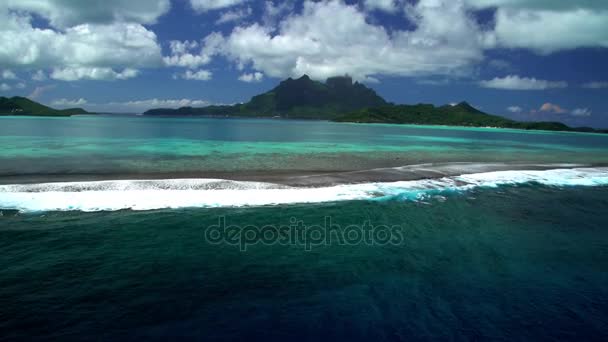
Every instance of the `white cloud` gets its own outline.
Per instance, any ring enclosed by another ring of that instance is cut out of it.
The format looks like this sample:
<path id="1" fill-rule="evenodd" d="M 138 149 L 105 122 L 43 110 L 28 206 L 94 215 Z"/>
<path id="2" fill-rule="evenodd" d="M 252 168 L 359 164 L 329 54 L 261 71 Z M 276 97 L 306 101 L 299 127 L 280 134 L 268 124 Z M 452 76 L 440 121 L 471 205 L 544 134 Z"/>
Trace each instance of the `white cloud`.
<path id="1" fill-rule="evenodd" d="M 592 89 L 599 89 L 608 88 L 608 82 L 602 81 L 595 81 L 591 82 L 588 82 L 583 84 L 582 86 L 583 88 Z"/>
<path id="2" fill-rule="evenodd" d="M 540 11 L 515 11 L 499 10 L 496 15 L 496 24 L 495 33 L 499 45 L 511 48 L 527 48 L 545 54 L 561 50 L 583 47 L 608 47 L 608 12 L 596 12 L 589 10 L 579 9 L 568 12 Z"/>
<path id="3" fill-rule="evenodd" d="M 507 106 L 507 110 L 510 112 L 515 113 L 520 113 L 522 112 L 522 108 L 519 106 L 510 106 L 508 108 Z"/>
<path id="4" fill-rule="evenodd" d="M 520 48 L 531 49 L 542 54 L 546 54 L 561 50 L 583 47 L 608 47 L 608 1 L 587 1 L 555 0 L 466 0 L 467 4 L 476 8 L 497 7 L 494 32 L 498 46 L 510 48 Z"/>
<path id="5" fill-rule="evenodd" d="M 187 80 L 207 81 L 212 79 L 212 72 L 202 69 L 200 70 L 187 70 L 183 73 L 173 75 L 175 79 L 180 78 Z"/>
<path id="6" fill-rule="evenodd" d="M 170 47 L 171 53 L 175 55 L 179 55 L 184 54 L 190 51 L 199 47 L 199 46 L 198 42 L 194 41 L 188 41 L 190 40 L 182 41 L 173 40 L 168 43 L 170 43 Z"/>
<path id="7" fill-rule="evenodd" d="M 445 86 L 449 84 L 450 84 L 450 80 L 446 78 L 442 78 L 444 79 L 421 79 L 415 82 L 418 84 L 432 86 Z"/>
<path id="8" fill-rule="evenodd" d="M 76 100 L 71 100 L 63 98 L 61 99 L 55 100 L 51 102 L 51 105 L 56 107 L 59 108 L 63 108 L 80 107 L 87 104 L 89 102 L 83 98 L 80 98 Z"/>
<path id="9" fill-rule="evenodd" d="M 65 28 L 85 23 L 91 23 L 104 24 L 116 22 L 131 22 L 147 24 L 155 23 L 158 18 L 170 9 L 170 0 L 115 0 L 93 1 L 39 0 L 3 0 L 0 9 L 9 9 L 35 13 L 49 20 L 50 26 L 58 28 Z"/>
<path id="10" fill-rule="evenodd" d="M 196 41 L 170 41 L 170 45 L 171 55 L 163 58 L 165 65 L 170 66 L 175 66 L 189 68 L 193 69 L 209 63 L 211 59 L 209 55 L 204 52 Z M 198 51 L 194 52 L 192 51 L 198 49 Z"/>
<path id="11" fill-rule="evenodd" d="M 0 52 L 0 65 L 8 65 L 34 67 L 73 66 L 103 66 L 107 67 L 120 66 L 136 67 L 141 66 L 155 66 L 160 64 L 160 48 L 156 42 L 156 35 L 139 24 L 116 24 L 104 26 L 97 26 L 86 24 L 70 28 L 64 32 L 49 30 L 42 30 L 31 27 L 29 21 L 10 13 L 8 20 L 12 27 L 8 29 L 0 29 L 0 38 L 3 42 L 3 48 Z"/>
<path id="12" fill-rule="evenodd" d="M 62 108 L 83 107 L 89 111 L 98 112 L 132 113 L 140 113 L 153 108 L 176 108 L 188 106 L 195 107 L 203 107 L 213 104 L 207 100 L 195 99 L 160 99 L 156 98 L 139 100 L 123 101 L 117 101 L 106 103 L 93 103 L 84 98 L 74 99 L 67 99 L 63 98 L 51 101 L 51 106 L 58 108 Z"/>
<path id="13" fill-rule="evenodd" d="M 366 0 L 364 1 L 364 5 L 367 9 L 374 10 L 379 10 L 387 12 L 396 12 L 398 9 L 399 1 L 397 0 Z"/>
<path id="14" fill-rule="evenodd" d="M 520 77 L 516 75 L 509 75 L 503 78 L 499 78 L 497 77 L 491 80 L 486 80 L 479 83 L 480 87 L 489 88 L 511 90 L 542 90 L 556 88 L 567 88 L 567 82 L 563 81 L 553 81 L 541 80 L 534 78 Z"/>
<path id="15" fill-rule="evenodd" d="M 559 11 L 566 11 L 581 8 L 595 9 L 596 10 L 608 9 L 608 3 L 604 1 L 592 0 L 580 0 L 576 1 L 568 0 L 464 0 L 467 4 L 473 7 L 480 8 L 498 7 L 502 8 L 519 9 L 539 9 Z"/>
<path id="16" fill-rule="evenodd" d="M 274 27 L 279 19 L 285 14 L 290 13 L 294 10 L 295 2 L 294 0 L 289 0 L 273 2 L 274 1 L 267 0 L 264 4 L 263 22 L 265 26 Z"/>
<path id="17" fill-rule="evenodd" d="M 93 103 L 88 103 L 85 107 L 89 110 L 97 112 L 140 113 L 152 108 L 176 108 L 189 106 L 194 107 L 202 107 L 211 105 L 210 101 L 197 99 L 160 99 L 155 98 L 151 99 L 138 100 L 119 102 L 112 102 L 103 104 Z"/>
<path id="18" fill-rule="evenodd" d="M 18 83 L 14 86 L 18 89 L 23 89 L 27 86 L 26 85 L 24 82 L 20 82 Z"/>
<path id="19" fill-rule="evenodd" d="M 240 75 L 238 79 L 241 81 L 250 83 L 253 82 L 260 82 L 263 78 L 263 73 L 259 72 L 256 72 L 252 73 L 245 73 L 241 75 Z"/>
<path id="20" fill-rule="evenodd" d="M 0 78 L 7 80 L 12 80 L 17 79 L 17 77 L 15 73 L 10 70 L 6 69 L 0 73 Z"/>
<path id="21" fill-rule="evenodd" d="M 228 11 L 221 14 L 220 17 L 216 22 L 217 25 L 242 20 L 247 17 L 251 16 L 252 12 L 252 11 L 251 7 L 247 7 L 247 8 L 235 10 Z"/>
<path id="22" fill-rule="evenodd" d="M 591 116 L 592 112 L 592 111 L 587 108 L 575 108 L 571 113 L 572 115 L 582 117 L 586 117 Z"/>
<path id="23" fill-rule="evenodd" d="M 52 79 L 65 81 L 86 80 L 123 80 L 135 77 L 139 74 L 138 70 L 127 68 L 119 72 L 115 71 L 110 68 L 86 67 L 78 67 L 74 68 L 54 69 L 50 75 Z"/>
<path id="24" fill-rule="evenodd" d="M 545 103 L 540 107 L 539 111 L 544 112 L 550 112 L 560 114 L 565 113 L 568 111 L 558 105 L 547 102 L 548 103 Z"/>
<path id="25" fill-rule="evenodd" d="M 487 44 L 475 21 L 467 15 L 462 2 L 442 0 L 422 0 L 409 8 L 409 13 L 418 28 L 413 31 L 388 31 L 382 26 L 367 23 L 366 14 L 356 6 L 349 6 L 340 1 L 316 2 L 304 2 L 302 13 L 289 16 L 281 22 L 276 34 L 274 28 L 257 24 L 235 28 L 227 37 L 220 37 L 222 43 L 216 44 L 217 52 L 234 61 L 241 70 L 247 64 L 271 77 L 299 76 L 305 73 L 316 79 L 323 79 L 330 76 L 348 74 L 359 80 L 363 80 L 372 75 L 400 75 L 404 76 L 468 74 L 475 63 L 483 59 L 483 47 Z"/>
<path id="26" fill-rule="evenodd" d="M 47 79 L 47 77 L 43 70 L 37 70 L 36 72 L 32 74 L 31 78 L 35 81 L 43 81 Z"/>
<path id="27" fill-rule="evenodd" d="M 0 39 L 3 43 L 0 52 L 0 66 L 12 68 L 36 69 L 65 68 L 104 68 L 117 69 L 151 67 L 162 65 L 161 50 L 157 43 L 156 35 L 140 24 L 120 22 L 105 24 L 92 24 L 88 23 L 56 30 L 51 28 L 43 29 L 32 27 L 32 17 L 23 12 L 8 11 L 5 3 L 0 9 Z M 24 1 L 24 4 L 31 4 L 35 1 Z M 42 10 L 38 10 L 37 14 L 45 15 Z M 84 2 L 69 2 L 75 4 L 84 4 Z M 66 4 L 63 8 L 70 9 Z M 50 2 L 54 5 L 60 2 Z"/>
<path id="28" fill-rule="evenodd" d="M 193 9 L 198 12 L 203 12 L 231 7 L 237 5 L 247 2 L 249 0 L 190 0 L 190 3 Z"/>
<path id="29" fill-rule="evenodd" d="M 9 84 L 5 83 L 1 83 L 0 86 L 0 91 L 8 91 L 12 89 L 12 88 Z"/>

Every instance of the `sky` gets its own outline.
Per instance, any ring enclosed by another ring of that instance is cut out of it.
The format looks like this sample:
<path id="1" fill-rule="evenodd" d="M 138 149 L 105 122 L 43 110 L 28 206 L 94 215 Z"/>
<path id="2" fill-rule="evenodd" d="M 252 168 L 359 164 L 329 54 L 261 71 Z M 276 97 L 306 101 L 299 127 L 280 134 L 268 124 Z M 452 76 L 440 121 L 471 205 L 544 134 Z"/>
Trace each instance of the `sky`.
<path id="1" fill-rule="evenodd" d="M 432 103 L 438 105 L 466 101 L 484 111 L 521 120 L 552 120 L 578 126 L 608 127 L 608 0 L 395 0 L 331 1 L 177 0 L 0 0 L 0 96 L 25 96 L 56 108 L 79 107 L 94 111 L 139 113 L 150 108 L 240 103 L 275 86 L 284 78 L 306 75 L 322 81 L 331 76 L 348 75 L 374 89 L 387 100 L 396 103 Z"/>

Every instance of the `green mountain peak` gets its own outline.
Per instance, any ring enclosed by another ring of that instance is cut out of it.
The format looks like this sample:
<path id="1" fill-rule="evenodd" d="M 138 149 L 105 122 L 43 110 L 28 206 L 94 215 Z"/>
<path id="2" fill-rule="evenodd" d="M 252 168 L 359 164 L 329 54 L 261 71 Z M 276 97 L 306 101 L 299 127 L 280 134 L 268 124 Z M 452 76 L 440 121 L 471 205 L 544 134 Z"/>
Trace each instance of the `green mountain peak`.
<path id="1" fill-rule="evenodd" d="M 0 97 L 0 115 L 24 115 L 47 116 L 69 116 L 79 114 L 85 114 L 88 112 L 81 108 L 74 108 L 59 110 L 43 105 L 28 98 L 19 96 L 15 96 L 10 98 L 4 97 Z"/>
<path id="2" fill-rule="evenodd" d="M 305 74 L 298 78 L 289 78 L 282 81 L 274 88 L 265 93 L 255 96 L 247 103 L 231 106 L 212 106 L 200 108 L 181 108 L 176 110 L 164 109 L 157 109 L 148 111 L 144 114 L 167 114 L 172 113 L 194 115 L 200 115 L 223 116 L 228 115 L 266 117 L 272 117 L 276 116 L 294 118 L 323 119 L 330 119 L 351 111 L 371 107 L 386 105 L 386 101 L 373 90 L 357 82 L 353 83 L 351 76 L 330 77 L 325 82 L 315 81 Z"/>

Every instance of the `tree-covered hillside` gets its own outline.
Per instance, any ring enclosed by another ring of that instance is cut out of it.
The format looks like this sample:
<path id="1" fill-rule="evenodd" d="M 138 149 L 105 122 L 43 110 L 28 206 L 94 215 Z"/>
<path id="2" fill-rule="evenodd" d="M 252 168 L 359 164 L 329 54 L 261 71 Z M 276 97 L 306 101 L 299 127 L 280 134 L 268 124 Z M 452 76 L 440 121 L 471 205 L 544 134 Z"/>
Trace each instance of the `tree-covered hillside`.
<path id="1" fill-rule="evenodd" d="M 0 115 L 24 115 L 47 116 L 69 116 L 79 114 L 87 114 L 88 112 L 81 108 L 74 108 L 59 110 L 54 109 L 36 102 L 24 97 L 15 96 L 10 98 L 4 97 L 0 97 Z"/>

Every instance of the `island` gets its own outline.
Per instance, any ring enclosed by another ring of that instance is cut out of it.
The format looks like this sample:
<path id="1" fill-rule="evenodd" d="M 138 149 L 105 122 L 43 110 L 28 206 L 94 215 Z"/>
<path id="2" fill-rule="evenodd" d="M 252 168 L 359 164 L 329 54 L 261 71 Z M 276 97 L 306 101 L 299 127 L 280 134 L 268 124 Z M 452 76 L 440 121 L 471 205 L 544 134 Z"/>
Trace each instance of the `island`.
<path id="1" fill-rule="evenodd" d="M 371 89 L 347 76 L 329 77 L 325 83 L 313 80 L 307 74 L 297 79 L 288 78 L 270 91 L 253 97 L 249 102 L 232 105 L 215 105 L 204 107 L 183 107 L 176 109 L 163 108 L 147 110 L 143 115 L 156 116 L 171 116 L 175 115 L 190 116 L 225 117 L 248 117 L 328 120 L 337 122 L 436 125 L 507 128 L 533 130 L 568 131 L 600 133 L 608 133 L 608 130 L 599 130 L 588 127 L 571 127 L 559 122 L 522 122 L 482 112 L 464 101 L 454 105 L 435 106 L 431 104 L 399 105 L 388 102 Z"/>
<path id="2" fill-rule="evenodd" d="M 485 113 L 475 108 L 466 102 L 462 102 L 454 105 L 447 105 L 436 107 L 431 104 L 403 105 L 391 105 L 361 109 L 333 119 L 338 122 L 371 123 L 411 124 L 426 125 L 442 125 L 476 127 L 489 127 L 534 130 L 565 131 L 608 133 L 606 130 L 598 130 L 588 127 L 581 127 L 573 128 L 559 122 L 523 122 Z"/>
<path id="3" fill-rule="evenodd" d="M 0 116 L 69 116 L 81 114 L 91 114 L 82 108 L 72 108 L 60 110 L 49 107 L 24 97 L 15 96 L 10 98 L 4 97 L 0 97 Z"/>
<path id="4" fill-rule="evenodd" d="M 235 105 L 211 106 L 195 108 L 191 107 L 184 107 L 177 109 L 154 109 L 146 111 L 143 115 L 185 115 L 255 117 L 276 117 L 298 119 L 309 119 L 330 120 L 352 111 L 364 108 L 389 105 L 388 103 L 373 90 L 358 82 L 353 82 L 351 77 L 331 77 L 324 83 L 312 80 L 309 76 L 305 75 L 297 79 L 290 78 L 281 82 L 277 87 L 265 93 L 253 97 L 249 102 Z"/>

